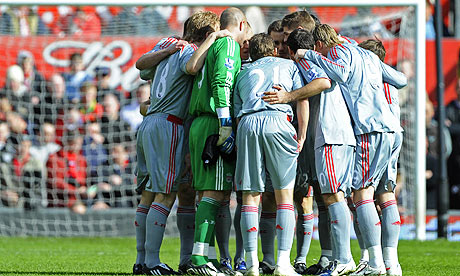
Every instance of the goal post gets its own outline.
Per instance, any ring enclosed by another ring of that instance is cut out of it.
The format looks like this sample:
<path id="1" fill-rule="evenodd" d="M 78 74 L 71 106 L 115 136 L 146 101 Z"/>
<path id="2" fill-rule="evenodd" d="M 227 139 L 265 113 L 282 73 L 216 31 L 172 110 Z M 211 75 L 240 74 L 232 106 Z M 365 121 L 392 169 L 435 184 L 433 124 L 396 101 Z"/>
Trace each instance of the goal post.
<path id="1" fill-rule="evenodd" d="M 392 57 L 396 64 L 399 58 L 408 58 L 403 52 L 412 50 L 404 48 L 412 47 L 414 52 L 408 54 L 410 60 L 414 65 L 415 74 L 414 81 L 415 92 L 409 103 L 413 105 L 407 115 L 408 127 L 408 135 L 413 138 L 406 142 L 410 149 L 407 158 L 403 161 L 411 163 L 406 172 L 405 185 L 410 185 L 407 192 L 412 198 L 407 200 L 407 204 L 415 216 L 415 223 L 416 227 L 415 238 L 421 240 L 426 240 L 426 192 L 425 169 L 425 111 L 426 91 L 425 78 L 426 74 L 425 49 L 425 1 L 415 0 L 370 0 L 366 1 L 360 0 L 325 0 L 321 1 L 289 0 L 284 1 L 264 0 L 238 0 L 228 1 L 198 0 L 194 1 L 186 0 L 62 0 L 3 0 L 2 5 L 18 6 L 22 5 L 41 6 L 59 5 L 78 6 L 183 6 L 193 7 L 204 6 L 228 6 L 245 7 L 252 6 L 278 8 L 283 7 L 296 7 L 309 8 L 325 7 L 330 8 L 332 15 L 334 8 L 340 7 L 406 7 L 410 10 L 395 21 L 404 20 L 408 21 L 409 30 L 405 30 L 411 37 L 407 39 L 400 37 L 392 53 L 396 53 L 402 56 Z M 326 19 L 323 23 L 329 23 Z"/>

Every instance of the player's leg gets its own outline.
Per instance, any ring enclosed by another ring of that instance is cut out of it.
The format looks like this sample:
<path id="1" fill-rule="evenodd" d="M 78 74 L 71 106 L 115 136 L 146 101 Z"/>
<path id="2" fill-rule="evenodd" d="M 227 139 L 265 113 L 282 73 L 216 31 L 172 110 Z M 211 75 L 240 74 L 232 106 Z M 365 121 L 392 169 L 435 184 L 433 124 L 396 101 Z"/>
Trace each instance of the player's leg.
<path id="1" fill-rule="evenodd" d="M 142 192 L 141 199 L 136 211 L 135 221 L 136 231 L 136 246 L 137 254 L 136 261 L 133 267 L 133 274 L 138 275 L 143 274 L 143 267 L 145 264 L 145 247 L 146 225 L 146 219 L 149 209 L 154 197 L 153 193 L 145 190 L 146 185 L 149 186 L 149 179 L 148 172 L 144 155 L 142 141 L 142 134 L 146 125 L 142 124 L 141 125 L 138 132 L 136 149 L 137 153 L 138 163 L 136 170 L 137 180 L 138 185 L 136 191 Z"/>
<path id="2" fill-rule="evenodd" d="M 143 120 L 147 120 L 148 126 L 143 134 L 143 145 L 144 153 L 152 187 L 150 191 L 155 192 L 155 197 L 150 207 L 146 222 L 146 239 L 145 243 L 147 274 L 159 274 L 163 275 L 174 272 L 169 266 L 161 263 L 159 254 L 168 217 L 172 206 L 175 201 L 178 181 L 176 181 L 183 165 L 184 159 L 183 142 L 184 144 L 184 126 L 168 121 L 163 114 L 155 114 L 147 117 Z"/>
<path id="3" fill-rule="evenodd" d="M 215 234 L 217 243 L 219 248 L 220 258 L 220 262 L 221 266 L 225 266 L 229 269 L 232 269 L 231 262 L 231 257 L 229 251 L 229 239 L 232 220 L 230 212 L 230 199 L 231 191 L 225 191 L 225 195 L 217 214 L 217 219 L 215 229 Z"/>
<path id="4" fill-rule="evenodd" d="M 400 218 L 394 191 L 396 187 L 397 169 L 397 162 L 399 157 L 399 153 L 402 145 L 402 133 L 395 133 L 395 140 L 389 164 L 387 169 L 376 191 L 376 200 L 380 207 L 382 215 L 381 224 L 382 222 L 382 245 L 384 262 L 387 271 L 387 275 L 403 275 L 399 263 L 397 249 L 400 230 Z"/>
<path id="5" fill-rule="evenodd" d="M 258 214 L 258 208 L 260 201 L 260 192 L 251 192 L 243 192 L 243 201 L 242 212 L 241 225 L 243 241 L 243 245 L 246 252 L 247 274 L 252 276 L 259 275 L 258 246 L 258 231 L 259 227 Z"/>
<path id="6" fill-rule="evenodd" d="M 353 215 L 353 226 L 359 245 L 361 253 L 360 259 L 356 270 L 360 270 L 365 266 L 366 266 L 369 260 L 369 256 L 367 248 L 364 243 L 358 223 L 357 218 L 356 208 L 353 202 L 352 197 L 348 197 L 347 200 L 349 208 Z"/>
<path id="7" fill-rule="evenodd" d="M 343 145 L 325 145 L 315 150 L 315 160 L 316 170 L 324 203 L 327 205 L 331 222 L 331 233 L 333 248 L 334 263 L 331 263 L 326 272 L 320 275 L 342 275 L 354 271 L 356 267 L 351 255 L 350 246 L 350 226 L 351 222 L 350 213 L 344 195 L 350 193 L 352 179 L 354 160 L 354 147 Z"/>
<path id="8" fill-rule="evenodd" d="M 400 218 L 395 196 L 393 192 L 386 192 L 376 196 L 378 202 L 382 211 L 382 240 L 383 256 L 386 269 L 391 272 L 387 275 L 400 275 L 402 274 L 398 259 L 397 247 L 399 238 L 400 228 Z"/>
<path id="9" fill-rule="evenodd" d="M 267 174 L 266 180 L 265 191 L 262 195 L 262 210 L 260 218 L 260 231 L 261 247 L 263 255 L 263 260 L 259 264 L 260 272 L 263 274 L 273 274 L 275 267 L 275 248 L 276 226 L 276 204 L 275 197 L 271 181 Z"/>
<path id="10" fill-rule="evenodd" d="M 202 275 L 210 273 L 215 276 L 218 273 L 216 268 L 212 264 L 208 263 L 208 253 L 215 226 L 217 212 L 221 206 L 221 202 L 224 198 L 224 191 L 231 190 L 234 171 L 234 163 L 224 161 L 220 156 L 215 164 L 207 168 L 204 167 L 203 162 L 201 158 L 206 138 L 210 135 L 218 133 L 219 125 L 217 118 L 208 116 L 202 116 L 194 119 L 190 129 L 190 138 L 189 140 L 193 178 L 193 186 L 195 190 L 204 192 L 197 209 L 195 221 L 195 227 L 194 244 L 191 258 L 194 268 L 188 272 Z"/>
<path id="11" fill-rule="evenodd" d="M 148 192 L 150 191 L 142 191 L 141 199 L 136 211 L 135 221 L 136 237 L 136 247 L 137 253 L 136 262 L 133 268 L 133 274 L 138 275 L 144 274 L 143 271 L 143 267 L 145 263 L 145 248 L 146 224 L 146 220 L 149 209 L 154 197 L 154 193 Z"/>
<path id="12" fill-rule="evenodd" d="M 168 194 L 162 193 L 155 193 L 155 197 L 152 203 L 146 220 L 147 226 L 146 241 L 145 245 L 146 253 L 146 266 L 153 269 L 161 264 L 160 257 L 159 255 L 168 216 L 169 216 L 170 210 L 175 201 L 176 196 L 176 192 L 172 192 Z"/>
<path id="13" fill-rule="evenodd" d="M 294 200 L 297 211 L 296 236 L 297 246 L 297 254 L 294 263 L 294 267 L 297 273 L 301 274 L 305 274 L 307 269 L 306 262 L 306 257 L 309 251 L 313 229 L 313 188 L 308 185 L 309 176 L 312 176 L 310 169 L 311 162 L 314 162 L 314 158 L 310 158 L 308 155 L 313 147 L 308 138 L 303 149 L 299 154 L 297 165 L 297 172 L 294 191 Z"/>
<path id="14" fill-rule="evenodd" d="M 321 196 L 319 184 L 317 180 L 310 180 L 313 188 L 314 195 L 314 199 L 317 205 L 318 211 L 318 231 L 321 250 L 321 255 L 318 262 L 308 267 L 306 271 L 306 275 L 318 275 L 322 273 L 333 259 L 332 256 L 332 243 L 330 231 L 330 221 L 328 209 Z"/>
<path id="15" fill-rule="evenodd" d="M 242 191 L 236 193 L 236 198 L 237 204 L 233 220 L 233 224 L 235 231 L 235 241 L 236 245 L 234 261 L 234 267 L 235 271 L 238 271 L 245 274 L 247 268 L 245 260 L 245 256 L 241 231 L 240 223 L 241 219 L 242 197 Z"/>
<path id="16" fill-rule="evenodd" d="M 285 189 L 281 190 L 275 190 L 275 195 L 277 204 L 277 208 L 276 231 L 278 243 L 277 258 L 278 256 L 275 271 L 275 275 L 285 275 L 283 271 L 287 271 L 291 270 L 294 271 L 290 264 L 290 254 L 292 246 L 294 236 L 295 220 L 295 216 L 293 202 L 293 189 Z"/>
<path id="17" fill-rule="evenodd" d="M 295 216 L 293 202 L 293 193 L 297 169 L 297 162 L 298 154 L 297 149 L 296 132 L 292 125 L 286 120 L 285 116 L 267 116 L 264 132 L 264 151 L 266 159 L 266 168 L 270 175 L 273 186 L 277 205 L 276 228 L 278 247 L 277 253 L 278 258 L 274 274 L 277 275 L 298 275 L 290 264 L 290 253 L 293 241 L 295 224 Z M 283 163 L 278 161 L 283 159 Z"/>
<path id="18" fill-rule="evenodd" d="M 192 252 L 194 236 L 195 220 L 195 201 L 196 195 L 195 191 L 191 188 L 191 177 L 184 177 L 182 183 L 180 183 L 177 195 L 178 199 L 177 220 L 177 226 L 179 230 L 180 239 L 181 247 L 180 251 L 179 272 L 183 274 L 186 274 L 188 268 L 188 264 L 191 260 L 190 259 Z"/>
<path id="19" fill-rule="evenodd" d="M 295 193 L 294 197 L 296 205 L 297 211 L 296 235 L 297 243 L 297 253 L 296 258 L 294 262 L 294 267 L 297 273 L 302 274 L 306 273 L 306 258 L 309 251 L 311 240 L 313 233 L 313 222 L 314 218 L 313 213 L 313 194 L 312 187 L 308 187 L 307 196 L 304 191 L 304 193 Z"/>
<path id="20" fill-rule="evenodd" d="M 363 237 L 364 242 L 369 252 L 369 264 L 361 271 L 356 271 L 353 275 L 359 275 L 367 273 L 371 275 L 379 273 L 385 273 L 385 268 L 383 260 L 381 245 L 381 223 L 374 204 L 374 194 L 375 188 L 379 182 L 388 166 L 394 141 L 394 136 L 390 133 L 374 133 L 365 134 L 356 136 L 357 145 L 356 148 L 356 155 L 355 170 L 353 180 L 353 185 L 354 193 L 353 200 L 355 204 L 359 226 Z"/>
<path id="21" fill-rule="evenodd" d="M 259 218 L 258 208 L 260 201 L 260 193 L 265 189 L 264 185 L 265 181 L 264 152 L 261 144 L 262 136 L 260 132 L 264 121 L 263 117 L 256 115 L 246 115 L 241 120 L 239 124 L 236 140 L 237 154 L 238 158 L 236 166 L 235 177 L 237 191 L 242 191 L 242 199 L 241 220 L 240 225 L 247 266 L 247 270 L 246 275 L 259 275 L 258 248 Z"/>

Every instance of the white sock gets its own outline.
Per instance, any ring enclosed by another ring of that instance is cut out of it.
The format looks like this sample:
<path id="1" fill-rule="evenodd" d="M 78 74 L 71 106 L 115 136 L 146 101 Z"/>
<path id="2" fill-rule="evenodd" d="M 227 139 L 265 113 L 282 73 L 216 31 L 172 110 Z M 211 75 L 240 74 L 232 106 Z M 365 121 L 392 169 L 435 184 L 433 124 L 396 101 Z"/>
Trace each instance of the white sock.
<path id="1" fill-rule="evenodd" d="M 245 254 L 246 260 L 247 268 L 252 268 L 250 267 L 258 268 L 259 266 L 258 256 L 257 251 L 249 251 L 251 252 L 246 252 L 246 256 Z"/>
<path id="2" fill-rule="evenodd" d="M 397 248 L 393 247 L 386 247 L 384 248 L 383 249 L 383 257 L 385 265 L 388 268 L 398 264 L 398 261 Z"/>
<path id="3" fill-rule="evenodd" d="M 361 256 L 360 261 L 364 261 L 368 262 L 369 260 L 369 253 L 367 249 L 361 249 Z"/>
<path id="4" fill-rule="evenodd" d="M 277 265 L 280 266 L 285 266 L 290 265 L 290 251 L 284 250 L 278 250 L 278 256 Z"/>
<path id="5" fill-rule="evenodd" d="M 373 246 L 368 248 L 369 256 L 369 265 L 374 268 L 380 268 L 385 265 L 384 264 L 383 259 L 381 246 L 379 245 L 375 246 Z"/>

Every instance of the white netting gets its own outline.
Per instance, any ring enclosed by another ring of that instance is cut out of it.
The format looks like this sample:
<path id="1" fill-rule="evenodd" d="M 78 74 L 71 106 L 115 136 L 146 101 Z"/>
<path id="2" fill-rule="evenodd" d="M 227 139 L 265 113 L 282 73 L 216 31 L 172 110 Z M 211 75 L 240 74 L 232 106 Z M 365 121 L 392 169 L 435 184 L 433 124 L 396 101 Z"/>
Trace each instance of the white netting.
<path id="1" fill-rule="evenodd" d="M 173 34 L 182 34 L 182 24 L 194 10 L 205 8 L 219 14 L 225 7 L 182 7 L 165 6 L 135 7 L 10 6 L 1 6 L 0 11 L 0 54 L 2 61 L 0 68 L 0 176 L 1 183 L 0 222 L 0 235 L 105 235 L 132 234 L 132 219 L 139 196 L 135 192 L 135 131 L 142 119 L 138 111 L 138 103 L 148 98 L 149 85 L 141 81 L 133 63 L 162 37 Z M 375 7 L 371 8 L 351 7 L 306 7 L 323 22 L 332 25 L 338 32 L 361 41 L 376 35 L 383 40 L 387 50 L 387 62 L 403 70 L 414 70 L 415 45 L 414 40 L 416 26 L 414 9 L 409 7 Z M 401 156 L 401 188 L 399 201 L 408 214 L 413 214 L 415 193 L 415 136 L 415 87 L 412 74 L 409 87 L 401 92 L 402 122 L 405 129 L 405 141 Z M 287 7 L 281 8 L 251 7 L 243 9 L 256 33 L 265 31 L 271 22 L 303 7 Z M 128 226 L 126 231 L 120 230 L 123 224 Z"/>

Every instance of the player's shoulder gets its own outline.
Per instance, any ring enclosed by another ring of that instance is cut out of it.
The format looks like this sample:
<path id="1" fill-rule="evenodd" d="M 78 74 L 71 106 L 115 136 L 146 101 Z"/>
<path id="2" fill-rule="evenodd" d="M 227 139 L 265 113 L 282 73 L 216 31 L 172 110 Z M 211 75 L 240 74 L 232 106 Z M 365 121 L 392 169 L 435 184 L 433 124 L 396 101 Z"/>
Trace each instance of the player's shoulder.
<path id="1" fill-rule="evenodd" d="M 238 48 L 239 50 L 239 44 L 234 40 L 230 37 L 223 37 L 216 40 L 211 47 L 212 47 L 216 50 L 225 49 L 233 49 L 233 51 Z M 230 52 L 229 55 L 231 54 Z"/>
<path id="2" fill-rule="evenodd" d="M 181 47 L 180 52 L 182 54 L 187 53 L 191 53 L 195 52 L 198 48 L 197 45 L 193 44 L 194 43 L 190 43 Z"/>
<path id="3" fill-rule="evenodd" d="M 157 44 L 160 49 L 164 49 L 178 42 L 178 39 L 176 37 L 170 36 L 171 37 L 162 38 Z"/>
<path id="4" fill-rule="evenodd" d="M 325 72 L 322 68 L 311 62 L 305 59 L 300 59 L 297 65 L 300 69 L 304 76 L 307 82 L 310 82 L 318 78 L 328 78 L 327 74 Z"/>
<path id="5" fill-rule="evenodd" d="M 332 47 L 329 53 L 333 60 L 338 59 L 348 56 L 350 51 L 353 50 L 350 48 L 356 47 L 352 45 L 347 43 L 343 43 L 339 44 L 335 45 L 337 46 Z"/>

